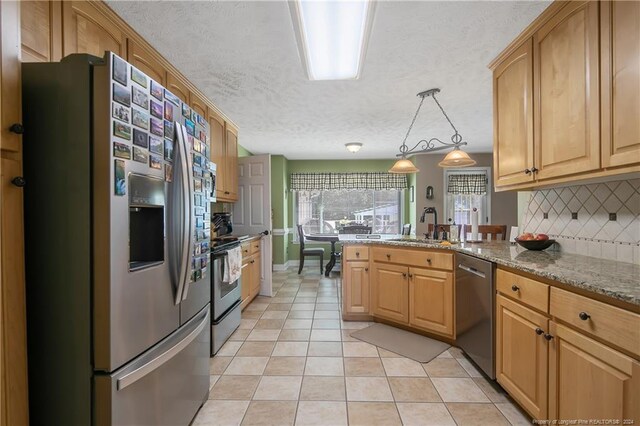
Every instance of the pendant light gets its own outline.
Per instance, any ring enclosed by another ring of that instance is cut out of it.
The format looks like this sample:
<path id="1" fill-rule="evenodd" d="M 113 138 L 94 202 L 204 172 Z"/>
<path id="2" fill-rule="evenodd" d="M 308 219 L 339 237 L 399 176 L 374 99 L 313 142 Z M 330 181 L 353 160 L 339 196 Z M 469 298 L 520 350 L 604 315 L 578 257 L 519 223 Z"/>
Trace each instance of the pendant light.
<path id="1" fill-rule="evenodd" d="M 411 161 L 406 156 L 418 153 L 426 153 L 453 148 L 438 165 L 441 167 L 467 167 L 476 164 L 475 160 L 471 159 L 467 153 L 459 148 L 467 144 L 459 133 L 438 101 L 435 95 L 440 92 L 440 89 L 434 88 L 417 94 L 421 99 L 418 107 L 400 148 L 399 149 L 400 153 L 396 156 L 400 158 L 389 171 L 391 173 L 414 173 L 419 171 Z M 426 97 L 432 97 L 434 101 L 441 111 L 445 118 L 452 128 L 454 133 L 451 137 L 451 143 L 444 142 L 437 138 L 426 139 L 422 139 L 411 149 L 406 145 L 406 141 L 414 125 Z"/>

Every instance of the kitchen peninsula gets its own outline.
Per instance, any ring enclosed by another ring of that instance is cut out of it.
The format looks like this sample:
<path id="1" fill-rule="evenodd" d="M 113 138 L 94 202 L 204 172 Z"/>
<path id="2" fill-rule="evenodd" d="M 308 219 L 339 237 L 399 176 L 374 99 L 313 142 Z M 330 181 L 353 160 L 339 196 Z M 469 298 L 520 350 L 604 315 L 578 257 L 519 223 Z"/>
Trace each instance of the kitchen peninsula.
<path id="1" fill-rule="evenodd" d="M 391 240 L 345 241 L 343 248 L 343 320 L 376 320 L 454 343 L 461 330 L 456 330 L 456 316 L 464 314 L 456 311 L 456 269 L 458 253 L 473 256 L 496 264 L 493 312 L 495 323 L 495 368 L 497 381 L 535 419 L 555 418 L 560 413 L 574 412 L 581 401 L 591 401 L 593 413 L 610 413 L 611 418 L 638 418 L 638 407 L 632 404 L 640 397 L 640 330 L 637 326 L 640 320 L 640 266 L 556 251 L 529 251 L 502 241 L 488 241 L 477 244 L 460 244 L 447 246 L 425 240 L 402 238 Z M 577 368 L 580 372 L 580 386 L 569 389 L 563 379 L 565 372 Z"/>

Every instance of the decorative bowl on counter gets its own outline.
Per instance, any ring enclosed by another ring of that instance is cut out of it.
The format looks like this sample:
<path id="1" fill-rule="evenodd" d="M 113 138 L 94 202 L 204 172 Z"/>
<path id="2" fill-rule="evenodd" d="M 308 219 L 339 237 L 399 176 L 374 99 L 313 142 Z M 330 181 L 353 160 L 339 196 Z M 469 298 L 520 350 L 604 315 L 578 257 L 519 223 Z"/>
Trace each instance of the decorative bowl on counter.
<path id="1" fill-rule="evenodd" d="M 516 238 L 515 240 L 518 244 L 526 249 L 531 250 L 539 251 L 547 249 L 555 243 L 555 239 L 537 240 L 522 240 Z"/>

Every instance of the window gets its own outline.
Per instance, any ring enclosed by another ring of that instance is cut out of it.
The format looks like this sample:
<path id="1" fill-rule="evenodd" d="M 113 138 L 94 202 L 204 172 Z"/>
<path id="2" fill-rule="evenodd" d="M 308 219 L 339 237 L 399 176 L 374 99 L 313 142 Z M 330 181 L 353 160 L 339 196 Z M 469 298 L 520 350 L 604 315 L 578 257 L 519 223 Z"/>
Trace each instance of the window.
<path id="1" fill-rule="evenodd" d="M 490 168 L 466 168 L 463 170 L 445 170 L 444 174 L 445 190 L 445 197 L 444 204 L 445 216 L 441 222 L 446 224 L 449 218 L 453 219 L 456 224 L 471 224 L 471 212 L 473 208 L 478 209 L 479 224 L 489 224 L 491 216 L 490 207 L 490 184 L 489 180 L 490 176 Z"/>
<path id="2" fill-rule="evenodd" d="M 362 224 L 372 227 L 372 233 L 387 234 L 399 234 L 401 225 L 401 191 L 392 189 L 382 190 L 374 190 L 331 189 L 327 190 L 300 190 L 295 192 L 295 214 L 296 224 L 302 224 L 305 233 L 328 233 L 337 232 L 343 225 Z"/>

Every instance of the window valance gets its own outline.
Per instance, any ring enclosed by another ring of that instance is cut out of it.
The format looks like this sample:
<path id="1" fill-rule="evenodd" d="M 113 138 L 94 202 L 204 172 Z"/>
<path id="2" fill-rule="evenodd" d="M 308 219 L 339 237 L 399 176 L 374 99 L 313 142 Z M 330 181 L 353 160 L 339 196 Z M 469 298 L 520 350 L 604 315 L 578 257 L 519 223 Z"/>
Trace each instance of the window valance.
<path id="1" fill-rule="evenodd" d="M 450 194 L 469 194 L 482 195 L 487 193 L 487 178 L 485 174 L 451 174 L 448 178 L 447 192 Z"/>
<path id="2" fill-rule="evenodd" d="M 383 172 L 362 172 L 358 173 L 291 173 L 291 191 L 310 190 L 353 189 L 356 190 L 390 190 L 388 189 L 402 190 L 407 188 L 407 180 L 406 175 L 402 175 Z"/>

